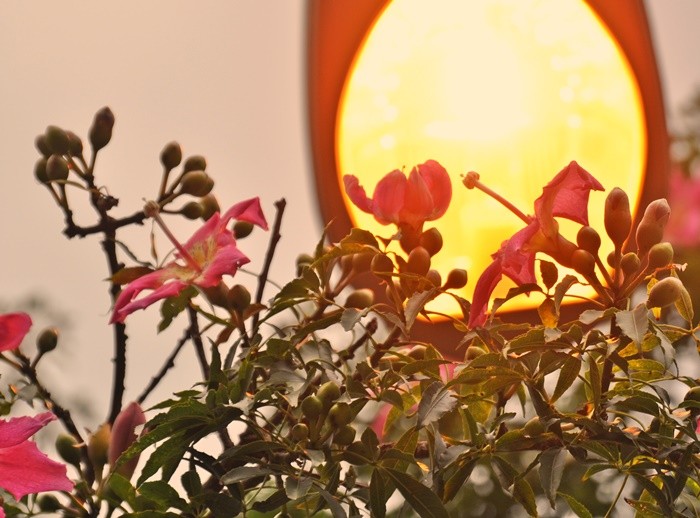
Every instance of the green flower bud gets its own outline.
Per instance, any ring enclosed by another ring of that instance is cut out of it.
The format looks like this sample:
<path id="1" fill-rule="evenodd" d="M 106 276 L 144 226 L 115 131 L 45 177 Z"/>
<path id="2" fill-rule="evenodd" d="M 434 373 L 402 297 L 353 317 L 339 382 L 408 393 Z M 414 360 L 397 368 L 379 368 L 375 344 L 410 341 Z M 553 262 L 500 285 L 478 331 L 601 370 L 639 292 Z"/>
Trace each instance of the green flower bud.
<path id="1" fill-rule="evenodd" d="M 622 256 L 620 263 L 620 267 L 626 277 L 630 276 L 639 270 L 641 263 L 639 258 L 635 252 L 629 252 Z"/>
<path id="2" fill-rule="evenodd" d="M 203 212 L 202 217 L 205 221 L 211 218 L 213 214 L 220 211 L 220 207 L 214 195 L 210 193 L 200 198 L 199 202 L 200 202 L 203 208 Z"/>
<path id="3" fill-rule="evenodd" d="M 632 221 L 628 195 L 621 189 L 616 187 L 610 192 L 605 201 L 604 218 L 604 223 L 606 231 L 608 235 L 616 247 L 621 248 L 630 233 Z"/>
<path id="4" fill-rule="evenodd" d="M 80 449 L 76 440 L 72 435 L 65 434 L 61 434 L 56 438 L 55 447 L 57 452 L 61 458 L 63 460 L 67 463 L 75 466 L 79 466 L 81 461 Z"/>
<path id="5" fill-rule="evenodd" d="M 236 283 L 228 292 L 227 299 L 232 309 L 242 313 L 251 303 L 251 294 L 245 286 Z"/>
<path id="6" fill-rule="evenodd" d="M 595 275 L 595 257 L 589 252 L 582 249 L 578 249 L 571 255 L 571 265 L 576 272 L 586 277 L 591 277 Z"/>
<path id="7" fill-rule="evenodd" d="M 298 442 L 304 441 L 308 438 L 309 434 L 309 429 L 307 425 L 303 423 L 296 423 L 292 428 L 290 432 L 290 436 L 293 441 Z"/>
<path id="8" fill-rule="evenodd" d="M 577 243 L 580 248 L 591 253 L 595 256 L 598 252 L 601 244 L 601 240 L 600 236 L 596 230 L 589 226 L 582 226 L 577 235 Z"/>
<path id="9" fill-rule="evenodd" d="M 333 381 L 329 381 L 320 386 L 316 394 L 318 398 L 320 398 L 324 404 L 324 408 L 330 408 L 331 404 L 337 400 L 340 396 L 340 388 Z"/>
<path id="10" fill-rule="evenodd" d="M 162 164 L 166 171 L 169 171 L 176 167 L 181 163 L 182 159 L 182 153 L 180 145 L 175 141 L 167 143 L 161 152 L 160 157 L 161 164 Z"/>
<path id="11" fill-rule="evenodd" d="M 35 139 L 35 146 L 40 153 L 46 158 L 47 158 L 53 153 L 49 147 L 47 142 L 46 135 L 42 134 L 43 135 L 38 135 Z"/>
<path id="12" fill-rule="evenodd" d="M 647 308 L 664 307 L 673 304 L 680 298 L 684 288 L 682 283 L 677 277 L 666 277 L 653 285 L 649 293 L 647 303 Z"/>
<path id="13" fill-rule="evenodd" d="M 637 253 L 641 258 L 654 245 L 662 241 L 664 229 L 668 221 L 670 214 L 670 207 L 668 203 L 665 199 L 658 199 L 650 203 L 647 207 L 640 223 L 637 228 L 636 236 L 637 248 Z"/>
<path id="14" fill-rule="evenodd" d="M 662 268 L 672 263 L 674 255 L 674 251 L 670 242 L 662 242 L 656 244 L 651 247 L 648 254 L 649 266 L 652 268 Z"/>
<path id="15" fill-rule="evenodd" d="M 469 362 L 480 356 L 486 354 L 486 351 L 480 347 L 472 345 L 467 348 L 465 355 L 465 361 Z"/>
<path id="16" fill-rule="evenodd" d="M 419 241 L 419 245 L 426 249 L 431 257 L 435 255 L 442 249 L 443 245 L 443 239 L 441 234 L 438 229 L 433 227 L 423 232 L 420 236 Z"/>
<path id="17" fill-rule="evenodd" d="M 526 423 L 523 429 L 526 436 L 531 437 L 540 435 L 546 431 L 544 426 L 539 417 L 540 416 L 535 416 Z"/>
<path id="18" fill-rule="evenodd" d="M 408 352 L 408 356 L 416 360 L 421 360 L 425 359 L 425 355 L 427 351 L 427 347 L 421 345 L 417 345 Z"/>
<path id="19" fill-rule="evenodd" d="M 100 472 L 108 460 L 108 452 L 111 435 L 111 427 L 109 423 L 104 423 L 91 435 L 88 441 L 88 456 L 96 472 Z"/>
<path id="20" fill-rule="evenodd" d="M 197 155 L 193 155 L 195 156 L 188 157 L 185 162 L 183 168 L 183 172 L 196 171 L 205 171 L 207 166 L 206 160 L 203 156 Z"/>
<path id="21" fill-rule="evenodd" d="M 215 286 L 202 289 L 208 300 L 214 305 L 224 308 L 229 308 L 228 293 L 228 287 L 222 282 L 221 282 Z"/>
<path id="22" fill-rule="evenodd" d="M 335 427 L 340 427 L 349 424 L 352 420 L 352 411 L 349 404 L 345 403 L 335 403 L 330 409 L 328 415 L 331 424 Z"/>
<path id="23" fill-rule="evenodd" d="M 104 107 L 96 113 L 91 127 L 89 131 L 89 140 L 94 151 L 96 152 L 103 148 L 110 142 L 115 121 L 114 115 L 108 107 Z"/>
<path id="24" fill-rule="evenodd" d="M 204 209 L 201 203 L 197 201 L 191 201 L 186 204 L 180 209 L 180 213 L 190 220 L 194 220 L 199 218 L 203 215 Z"/>
<path id="25" fill-rule="evenodd" d="M 466 270 L 462 269 L 454 269 L 449 272 L 446 280 L 443 286 L 443 289 L 460 289 L 467 285 L 468 279 L 468 275 Z"/>
<path id="26" fill-rule="evenodd" d="M 353 254 L 352 259 L 352 265 L 353 269 L 357 272 L 365 272 L 369 270 L 373 258 L 372 254 L 368 253 L 359 253 L 357 254 Z"/>
<path id="27" fill-rule="evenodd" d="M 245 221 L 236 221 L 233 226 L 233 232 L 236 239 L 242 239 L 246 237 L 252 233 L 254 226 L 252 223 Z"/>
<path id="28" fill-rule="evenodd" d="M 323 401 L 317 396 L 313 395 L 309 395 L 303 400 L 301 404 L 301 409 L 303 414 L 307 419 L 311 420 L 315 419 L 319 417 L 323 411 L 324 405 Z"/>
<path id="29" fill-rule="evenodd" d="M 180 193 L 196 196 L 204 196 L 210 193 L 214 186 L 214 182 L 204 171 L 198 170 L 200 171 L 190 171 L 184 174 L 180 182 Z"/>
<path id="30" fill-rule="evenodd" d="M 380 277 L 384 277 L 392 273 L 394 268 L 394 264 L 391 259 L 387 256 L 383 254 L 379 254 L 374 256 L 371 262 L 370 268 L 372 272 L 376 275 Z"/>
<path id="31" fill-rule="evenodd" d="M 418 246 L 411 251 L 408 257 L 407 266 L 407 270 L 408 272 L 420 275 L 426 275 L 430 267 L 430 255 L 426 249 L 421 246 Z"/>
<path id="32" fill-rule="evenodd" d="M 55 349 L 58 343 L 58 339 L 59 333 L 58 329 L 51 327 L 43 330 L 38 336 L 36 342 L 38 351 L 43 354 L 51 351 Z"/>
<path id="33" fill-rule="evenodd" d="M 53 153 L 48 159 L 46 165 L 46 174 L 51 181 L 63 181 L 67 180 L 69 173 L 68 164 L 62 156 Z"/>
<path id="34" fill-rule="evenodd" d="M 335 432 L 333 436 L 333 442 L 340 446 L 346 446 L 350 444 L 354 441 L 356 434 L 356 430 L 352 426 L 348 425 L 344 425 Z"/>
<path id="35" fill-rule="evenodd" d="M 83 152 L 83 144 L 81 139 L 74 133 L 70 131 L 66 131 L 68 138 L 69 145 L 68 152 L 71 156 L 78 157 L 82 156 Z"/>
<path id="36" fill-rule="evenodd" d="M 359 310 L 365 309 L 371 306 L 374 302 L 374 293 L 371 289 L 364 288 L 358 289 L 350 293 L 347 298 L 345 303 L 345 307 L 350 308 L 361 309 Z"/>
<path id="37" fill-rule="evenodd" d="M 436 287 L 440 287 L 442 285 L 442 281 L 440 273 L 436 270 L 434 269 L 430 269 L 426 275 L 426 277 L 431 284 Z"/>
<path id="38" fill-rule="evenodd" d="M 46 143 L 53 154 L 64 155 L 68 153 L 69 147 L 69 139 L 66 131 L 56 126 L 51 125 L 46 128 L 45 134 L 46 136 Z"/>
<path id="39" fill-rule="evenodd" d="M 47 173 L 47 159 L 42 157 L 36 162 L 34 170 L 35 177 L 39 182 L 44 184 L 49 183 L 50 180 Z"/>

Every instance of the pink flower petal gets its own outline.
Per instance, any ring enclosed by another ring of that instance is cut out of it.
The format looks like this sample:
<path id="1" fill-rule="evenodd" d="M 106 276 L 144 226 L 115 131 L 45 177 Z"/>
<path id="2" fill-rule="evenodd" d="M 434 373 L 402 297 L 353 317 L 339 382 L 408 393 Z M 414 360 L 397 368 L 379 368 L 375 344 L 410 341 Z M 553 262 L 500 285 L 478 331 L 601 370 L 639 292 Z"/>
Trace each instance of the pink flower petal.
<path id="1" fill-rule="evenodd" d="M 26 441 L 11 447 L 0 449 L 0 487 L 11 493 L 17 500 L 28 494 L 54 490 L 71 491 L 74 484 L 67 478 L 65 466 L 48 458 L 45 454 L 39 451 L 35 443 L 31 441 Z"/>
<path id="2" fill-rule="evenodd" d="M 154 291 L 147 295 L 138 299 L 132 301 L 125 304 L 113 313 L 112 322 L 123 322 L 128 315 L 138 310 L 143 309 L 160 300 L 175 296 L 182 292 L 189 284 L 183 281 L 177 280 L 173 280 L 155 289 Z"/>
<path id="3" fill-rule="evenodd" d="M 470 310 L 469 323 L 470 329 L 485 324 L 488 305 L 491 295 L 502 278 L 502 267 L 500 259 L 496 259 L 491 265 L 486 268 L 477 281 Z"/>
<path id="4" fill-rule="evenodd" d="M 404 174 L 398 170 L 394 170 L 383 177 L 376 186 L 373 195 L 373 212 L 376 218 L 380 223 L 385 224 L 393 223 L 398 225 L 401 221 L 399 215 L 405 204 L 405 199 L 408 181 Z"/>
<path id="5" fill-rule="evenodd" d="M 215 286 L 221 282 L 222 276 L 226 274 L 233 275 L 239 267 L 250 262 L 250 259 L 246 256 L 234 245 L 229 245 L 218 250 L 215 257 L 204 271 L 196 283 L 197 285 L 205 288 Z"/>
<path id="6" fill-rule="evenodd" d="M 28 332 L 32 325 L 32 321 L 29 315 L 22 312 L 0 315 L 0 352 L 17 349 Z"/>
<path id="7" fill-rule="evenodd" d="M 25 441 L 50 422 L 57 418 L 52 412 L 44 412 L 33 417 L 25 416 L 17 417 L 7 420 L 0 420 L 0 449 L 14 446 Z"/>
<path id="8" fill-rule="evenodd" d="M 433 207 L 430 216 L 427 220 L 434 220 L 444 215 L 451 201 L 452 191 L 451 181 L 447 172 L 439 163 L 433 160 L 429 160 L 418 166 L 419 173 L 423 179 L 432 198 Z"/>
<path id="9" fill-rule="evenodd" d="M 399 216 L 399 222 L 408 224 L 416 230 L 421 230 L 424 222 L 430 218 L 433 211 L 433 201 L 431 193 L 422 175 L 418 173 L 418 168 L 414 167 L 408 177 L 403 203 Z"/>
<path id="10" fill-rule="evenodd" d="M 358 208 L 364 212 L 371 214 L 373 213 L 373 201 L 367 197 L 365 190 L 359 183 L 359 181 L 355 175 L 344 175 L 343 179 L 345 190 L 351 200 Z"/>
<path id="11" fill-rule="evenodd" d="M 268 225 L 260 205 L 260 201 L 258 197 L 255 197 L 238 203 L 231 207 L 222 217 L 222 221 L 226 224 L 231 219 L 248 222 L 257 225 L 263 229 L 268 231 Z"/>

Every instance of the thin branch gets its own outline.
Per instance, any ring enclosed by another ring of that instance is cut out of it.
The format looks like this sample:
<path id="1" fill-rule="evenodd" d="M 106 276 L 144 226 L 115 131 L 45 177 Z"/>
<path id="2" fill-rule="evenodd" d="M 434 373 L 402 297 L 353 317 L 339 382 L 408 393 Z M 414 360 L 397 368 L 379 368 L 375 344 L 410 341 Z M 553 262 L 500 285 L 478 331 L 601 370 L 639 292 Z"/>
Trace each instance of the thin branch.
<path id="1" fill-rule="evenodd" d="M 169 370 L 175 366 L 175 360 L 179 353 L 183 347 L 191 337 L 190 334 L 190 329 L 188 328 L 180 339 L 171 353 L 157 374 L 153 376 L 150 382 L 137 399 L 138 404 L 142 404 L 165 376 Z"/>

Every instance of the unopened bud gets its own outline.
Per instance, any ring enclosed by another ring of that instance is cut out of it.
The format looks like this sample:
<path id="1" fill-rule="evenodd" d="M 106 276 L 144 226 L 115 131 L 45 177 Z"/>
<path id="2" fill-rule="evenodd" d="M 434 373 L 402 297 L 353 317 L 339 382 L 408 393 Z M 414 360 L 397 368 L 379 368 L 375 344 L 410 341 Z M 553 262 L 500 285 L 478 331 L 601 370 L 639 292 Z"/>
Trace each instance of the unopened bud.
<path id="1" fill-rule="evenodd" d="M 314 395 L 310 395 L 303 400 L 301 404 L 301 409 L 303 414 L 307 419 L 311 420 L 315 419 L 319 417 L 323 411 L 324 404 L 322 400 L 318 397 Z"/>
<path id="2" fill-rule="evenodd" d="M 102 468 L 108 461 L 108 452 L 111 434 L 111 427 L 109 423 L 104 423 L 91 435 L 88 441 L 88 456 L 96 472 L 100 472 Z"/>
<path id="3" fill-rule="evenodd" d="M 585 277 L 591 277 L 595 275 L 595 257 L 589 252 L 582 249 L 578 249 L 571 255 L 571 265 L 574 270 Z"/>
<path id="4" fill-rule="evenodd" d="M 633 252 L 630 252 L 624 255 L 623 255 L 620 261 L 620 267 L 626 277 L 631 275 L 638 271 L 641 265 L 640 259 L 637 254 Z"/>
<path id="5" fill-rule="evenodd" d="M 431 257 L 435 255 L 442 249 L 443 245 L 443 239 L 441 234 L 438 229 L 433 227 L 425 231 L 420 235 L 419 244 L 424 248 L 425 248 Z"/>
<path id="6" fill-rule="evenodd" d="M 41 183 L 47 184 L 50 180 L 47 173 L 47 159 L 43 157 L 36 162 L 34 170 L 35 178 Z"/>
<path id="7" fill-rule="evenodd" d="M 436 270 L 435 269 L 431 269 L 427 272 L 426 277 L 431 284 L 436 287 L 438 287 L 442 285 L 442 281 L 440 273 Z"/>
<path id="8" fill-rule="evenodd" d="M 598 252 L 601 244 L 601 240 L 600 236 L 596 230 L 589 226 L 582 226 L 577 235 L 577 243 L 580 248 L 589 252 L 595 256 Z"/>
<path id="9" fill-rule="evenodd" d="M 361 288 L 363 289 L 358 289 L 349 294 L 347 298 L 345 303 L 345 307 L 350 308 L 361 309 L 359 310 L 365 309 L 371 306 L 374 302 L 374 293 L 371 289 L 365 288 Z"/>
<path id="10" fill-rule="evenodd" d="M 681 281 L 675 277 L 666 277 L 652 286 L 648 296 L 647 307 L 651 308 L 656 307 L 664 307 L 673 304 L 681 297 L 684 287 Z"/>
<path id="11" fill-rule="evenodd" d="M 104 107 L 96 113 L 91 127 L 89 131 L 89 138 L 92 148 L 96 152 L 104 147 L 110 142 L 115 121 L 115 117 L 108 107 Z"/>
<path id="12" fill-rule="evenodd" d="M 77 441 L 72 435 L 64 434 L 60 434 L 56 439 L 55 444 L 55 448 L 62 460 L 69 464 L 76 466 L 80 466 L 81 458 L 79 447 Z"/>
<path id="13" fill-rule="evenodd" d="M 197 196 L 204 196 L 210 193 L 214 185 L 214 181 L 203 171 L 200 170 L 196 171 L 190 171 L 184 174 L 180 182 L 180 192 L 186 194 Z"/>
<path id="14" fill-rule="evenodd" d="M 251 303 L 251 294 L 245 286 L 236 283 L 228 292 L 227 299 L 232 309 L 242 313 Z"/>
<path id="15" fill-rule="evenodd" d="M 670 242 L 661 242 L 652 246 L 648 253 L 649 267 L 652 268 L 661 268 L 667 266 L 673 261 L 674 251 Z"/>
<path id="16" fill-rule="evenodd" d="M 424 247 L 420 246 L 415 248 L 410 252 L 407 263 L 407 270 L 408 272 L 420 275 L 426 275 L 430 267 L 430 255 Z"/>
<path id="17" fill-rule="evenodd" d="M 68 153 L 69 147 L 69 139 L 66 131 L 56 126 L 51 125 L 47 127 L 45 133 L 47 146 L 53 154 L 64 155 Z"/>
<path id="18" fill-rule="evenodd" d="M 180 145 L 176 142 L 171 142 L 166 144 L 162 151 L 160 155 L 160 160 L 166 171 L 169 171 L 176 167 L 181 163 L 182 159 L 182 153 Z"/>
<path id="19" fill-rule="evenodd" d="M 46 165 L 46 173 L 48 178 L 52 181 L 63 181 L 67 180 L 69 173 L 68 164 L 62 156 L 53 153 L 48 159 Z"/>
<path id="20" fill-rule="evenodd" d="M 305 268 L 309 267 L 314 261 L 314 259 L 311 255 L 304 253 L 297 255 L 296 262 L 297 276 L 300 276 Z"/>
<path id="21" fill-rule="evenodd" d="M 307 439 L 309 435 L 309 429 L 307 425 L 303 423 L 296 423 L 292 428 L 290 432 L 290 436 L 292 440 L 296 442 L 300 442 Z"/>
<path id="22" fill-rule="evenodd" d="M 382 277 L 386 276 L 392 273 L 394 268 L 394 265 L 391 259 L 387 256 L 383 254 L 379 254 L 374 256 L 371 262 L 371 271 L 376 275 Z"/>
<path id="23" fill-rule="evenodd" d="M 352 265 L 353 269 L 357 272 L 365 272 L 369 270 L 373 256 L 369 253 L 360 253 L 352 255 Z"/>
<path id="24" fill-rule="evenodd" d="M 659 199 L 651 202 L 647 207 L 640 223 L 637 228 L 636 237 L 638 255 L 643 256 L 654 245 L 662 241 L 664 229 L 668 221 L 670 214 L 670 207 L 668 203 L 665 199 Z"/>
<path id="25" fill-rule="evenodd" d="M 608 265 L 613 268 L 617 268 L 618 264 L 617 263 L 617 256 L 614 252 L 610 252 L 607 256 L 606 260 Z"/>
<path id="26" fill-rule="evenodd" d="M 446 280 L 443 286 L 444 289 L 460 289 L 467 285 L 468 279 L 468 275 L 466 270 L 462 269 L 454 269 L 449 272 Z"/>
<path id="27" fill-rule="evenodd" d="M 320 386 L 316 394 L 321 400 L 324 404 L 324 408 L 330 408 L 331 404 L 337 400 L 340 396 L 340 388 L 335 382 L 329 381 Z"/>
<path id="28" fill-rule="evenodd" d="M 200 218 L 203 215 L 204 209 L 199 201 L 191 201 L 186 204 L 180 209 L 180 213 L 188 219 L 193 220 Z"/>
<path id="29" fill-rule="evenodd" d="M 57 345 L 59 333 L 58 329 L 51 327 L 43 330 L 38 336 L 36 342 L 38 351 L 42 354 L 49 352 L 55 349 Z"/>
<path id="30" fill-rule="evenodd" d="M 68 137 L 69 145 L 68 152 L 71 156 L 78 157 L 82 156 L 83 150 L 83 144 L 81 139 L 74 133 L 70 131 L 65 131 Z"/>
<path id="31" fill-rule="evenodd" d="M 47 159 L 52 153 L 52 152 L 48 145 L 46 137 L 43 133 L 42 135 L 38 135 L 35 139 L 35 146 L 40 153 Z"/>
<path id="32" fill-rule="evenodd" d="M 628 195 L 621 189 L 616 187 L 610 192 L 605 201 L 604 218 L 604 223 L 607 234 L 617 248 L 621 248 L 630 233 L 632 221 Z"/>
<path id="33" fill-rule="evenodd" d="M 200 198 L 199 202 L 202 204 L 203 210 L 202 218 L 206 221 L 206 220 L 210 219 L 213 214 L 220 211 L 220 207 L 216 198 L 213 194 L 210 193 Z"/>
<path id="34" fill-rule="evenodd" d="M 236 221 L 233 226 L 233 232 L 236 239 L 242 239 L 246 237 L 252 233 L 254 226 L 252 223 L 245 221 Z"/>
<path id="35" fill-rule="evenodd" d="M 336 427 L 340 427 L 349 424 L 352 420 L 352 413 L 349 403 L 336 403 L 330 408 L 329 412 L 328 417 L 332 425 Z"/>
<path id="36" fill-rule="evenodd" d="M 356 434 L 356 430 L 348 424 L 341 427 L 334 433 L 333 440 L 334 443 L 340 446 L 346 446 L 350 444 L 354 441 Z"/>
<path id="37" fill-rule="evenodd" d="M 139 404 L 135 402 L 133 402 L 121 410 L 114 422 L 109 443 L 108 454 L 108 459 L 110 466 L 114 469 L 117 462 L 121 456 L 137 439 L 143 430 L 138 430 L 143 426 L 146 420 L 145 416 Z M 130 478 L 134 471 L 138 462 L 139 455 L 135 455 L 119 465 L 115 471 L 127 479 Z"/>
<path id="38" fill-rule="evenodd" d="M 203 156 L 197 155 L 186 158 L 183 168 L 184 173 L 191 171 L 205 171 L 207 166 L 206 160 Z"/>

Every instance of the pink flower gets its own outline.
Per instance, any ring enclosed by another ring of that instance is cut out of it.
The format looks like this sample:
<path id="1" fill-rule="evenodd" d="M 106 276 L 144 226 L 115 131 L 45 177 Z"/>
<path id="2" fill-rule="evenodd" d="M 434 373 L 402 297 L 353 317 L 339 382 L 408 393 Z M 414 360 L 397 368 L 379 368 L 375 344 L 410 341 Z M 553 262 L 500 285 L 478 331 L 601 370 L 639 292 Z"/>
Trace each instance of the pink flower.
<path id="1" fill-rule="evenodd" d="M 29 315 L 25 313 L 20 312 L 0 315 L 0 352 L 17 349 L 32 325 L 32 321 Z"/>
<path id="2" fill-rule="evenodd" d="M 393 224 L 399 226 L 408 225 L 415 231 L 420 231 L 425 221 L 431 221 L 440 217 L 446 212 L 451 199 L 452 189 L 449 175 L 439 163 L 433 160 L 428 161 L 413 168 L 407 178 L 402 171 L 394 170 L 382 178 L 376 186 L 372 198 L 367 197 L 366 192 L 354 175 L 345 175 L 343 179 L 346 191 L 351 200 L 358 208 L 367 213 L 373 214 L 376 220 L 384 225 Z"/>
<path id="3" fill-rule="evenodd" d="M 118 459 L 137 439 L 136 429 L 145 423 L 145 416 L 140 406 L 137 402 L 132 402 L 120 412 L 113 423 L 108 451 L 108 459 L 110 466 L 114 467 Z M 134 473 L 140 455 L 136 455 L 121 465 L 120 465 L 116 472 L 128 479 Z"/>
<path id="4" fill-rule="evenodd" d="M 502 243 L 501 248 L 492 256 L 494 261 L 482 274 L 476 284 L 470 314 L 470 327 L 483 325 L 486 320 L 486 313 L 490 297 L 504 274 L 520 285 L 536 282 L 534 265 L 536 252 L 542 252 L 548 254 L 564 266 L 568 266 L 570 258 L 576 246 L 559 234 L 555 217 L 563 217 L 584 225 L 588 224 L 587 206 L 590 190 L 603 190 L 602 185 L 591 175 L 575 162 L 571 162 L 544 187 L 543 193 L 535 202 L 535 216 L 531 218 L 527 226 Z"/>
<path id="5" fill-rule="evenodd" d="M 119 295 L 116 301 L 110 323 L 123 322 L 130 313 L 147 307 L 159 300 L 177 295 L 187 287 L 193 285 L 204 288 L 216 286 L 221 280 L 223 275 L 234 275 L 238 267 L 250 261 L 237 247 L 233 232 L 227 228 L 228 223 L 233 219 L 249 222 L 267 230 L 267 224 L 257 197 L 239 203 L 233 206 L 222 216 L 217 212 L 183 245 L 179 245 L 175 260 L 167 264 L 162 268 L 138 278 L 127 285 Z M 143 290 L 153 290 L 150 294 L 137 298 Z"/>
<path id="6" fill-rule="evenodd" d="M 15 499 L 19 499 L 28 494 L 54 490 L 69 491 L 73 489 L 73 483 L 67 478 L 65 466 L 48 458 L 45 454 L 41 452 L 33 441 L 27 440 L 37 431 L 56 418 L 52 413 L 46 412 L 33 417 L 20 417 L 7 420 L 0 420 L 0 487 L 13 495 Z"/>
<path id="7" fill-rule="evenodd" d="M 669 205 L 674 209 L 665 229 L 665 236 L 672 244 L 684 247 L 694 247 L 700 245 L 700 179 L 685 177 L 678 168 L 671 172 L 669 187 Z"/>

